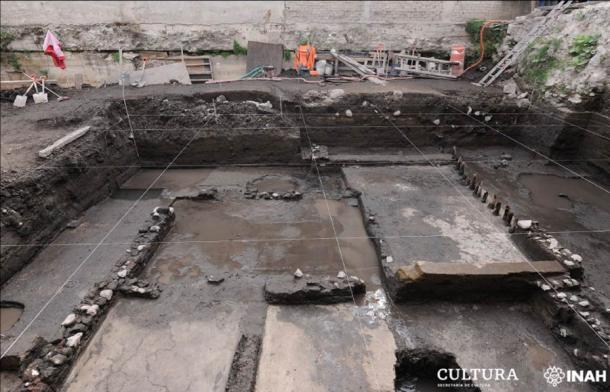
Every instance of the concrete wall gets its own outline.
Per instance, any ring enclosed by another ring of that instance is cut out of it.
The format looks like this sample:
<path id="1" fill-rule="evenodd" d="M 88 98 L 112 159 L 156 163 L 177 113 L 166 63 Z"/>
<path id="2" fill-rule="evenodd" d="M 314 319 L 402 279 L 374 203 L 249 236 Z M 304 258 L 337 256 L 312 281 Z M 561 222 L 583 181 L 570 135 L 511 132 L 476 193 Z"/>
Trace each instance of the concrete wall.
<path id="1" fill-rule="evenodd" d="M 66 69 L 61 69 L 53 66 L 52 59 L 41 52 L 37 53 L 22 52 L 4 53 L 0 56 L 0 78 L 2 82 L 0 89 L 11 89 L 29 85 L 29 83 L 11 83 L 5 81 L 14 81 L 27 79 L 21 72 L 15 72 L 12 65 L 9 61 L 9 56 L 14 56 L 25 73 L 39 75 L 46 73 L 49 79 L 55 82 L 61 87 L 73 87 L 75 83 L 75 76 L 80 75 L 84 84 L 97 87 L 107 84 L 115 84 L 119 79 L 121 72 L 128 72 L 136 70 L 135 64 L 128 58 L 137 54 L 133 52 L 127 53 L 122 66 L 117 63 L 111 53 L 85 51 L 83 52 L 66 52 Z M 214 79 L 221 80 L 237 79 L 246 73 L 246 56 L 210 56 L 214 69 Z M 156 65 L 147 65 L 147 70 Z"/>
<path id="2" fill-rule="evenodd" d="M 84 83 L 95 86 L 117 82 L 121 69 L 111 54 L 121 48 L 126 52 L 158 51 L 158 55 L 170 51 L 225 50 L 231 50 L 235 39 L 246 47 L 249 40 L 284 44 L 288 48 L 294 48 L 301 38 L 309 37 L 319 49 L 369 50 L 381 42 L 390 50 L 409 49 L 415 45 L 422 50 L 446 50 L 454 43 L 470 43 L 464 29 L 465 22 L 473 18 L 490 19 L 508 19 L 530 12 L 530 1 L 305 1 L 220 1 L 198 2 L 181 1 L 169 2 L 145 1 L 93 1 L 89 2 L 47 1 L 24 2 L 0 1 L 2 31 L 9 31 L 15 37 L 7 49 L 25 53 L 2 54 L 0 80 L 23 79 L 23 75 L 14 72 L 8 56 L 16 56 L 23 69 L 29 73 L 47 72 L 50 78 L 65 87 L 73 87 L 75 75 L 82 74 Z M 215 79 L 233 79 L 245 74 L 246 64 L 244 56 L 214 57 Z M 63 70 L 53 67 L 51 59 L 41 53 L 44 36 L 49 28 L 60 38 L 66 57 L 67 68 Z M 128 61 L 124 65 L 123 70 L 133 70 L 135 65 Z M 2 88 L 14 86 L 2 84 Z"/>
<path id="3" fill-rule="evenodd" d="M 338 1 L 212 1 L 208 2 L 104 1 L 87 2 L 47 1 L 23 2 L 1 1 L 0 19 L 3 30 L 12 32 L 16 37 L 9 48 L 15 50 L 40 50 L 46 29 L 54 30 L 67 50 L 116 50 L 119 46 L 126 50 L 178 50 L 181 46 L 186 50 L 231 49 L 235 39 L 245 46 L 248 40 L 283 43 L 287 48 L 294 48 L 300 37 L 310 37 L 320 49 L 369 49 L 379 43 L 384 43 L 387 48 L 396 49 L 410 48 L 413 44 L 426 49 L 447 49 L 451 43 L 469 43 L 464 31 L 464 23 L 470 19 L 510 19 L 530 12 L 532 1 L 364 1 L 360 2 Z"/>
<path id="4" fill-rule="evenodd" d="M 51 57 L 40 53 L 16 53 L 8 54 L 2 53 L 1 59 L 0 78 L 3 81 L 1 89 L 10 89 L 23 85 L 3 82 L 11 80 L 23 80 L 27 78 L 20 72 L 15 72 L 8 60 L 8 56 L 15 56 L 23 71 L 27 73 L 40 75 L 46 73 L 49 79 L 55 81 L 62 87 L 73 87 L 76 75 L 81 74 L 84 83 L 94 86 L 117 83 L 122 70 L 127 71 L 135 70 L 133 63 L 126 61 L 122 67 L 113 59 L 111 54 L 107 53 L 85 52 L 65 52 L 67 66 L 64 70 L 54 66 Z"/>

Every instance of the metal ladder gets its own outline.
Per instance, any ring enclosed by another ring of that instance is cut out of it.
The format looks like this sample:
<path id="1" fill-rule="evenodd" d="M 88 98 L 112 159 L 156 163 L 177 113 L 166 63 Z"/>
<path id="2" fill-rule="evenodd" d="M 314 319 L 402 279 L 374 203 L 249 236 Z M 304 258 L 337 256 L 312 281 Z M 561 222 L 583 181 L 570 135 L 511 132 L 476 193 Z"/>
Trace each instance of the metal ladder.
<path id="1" fill-rule="evenodd" d="M 556 17 L 571 5 L 572 0 L 567 1 L 563 0 L 554 6 L 552 10 L 538 23 L 528 32 L 526 36 L 508 52 L 479 82 L 474 84 L 481 86 L 486 87 L 492 83 L 510 66 L 516 61 L 532 41 L 544 33 L 548 27 L 549 23 L 556 19 Z"/>
<path id="2" fill-rule="evenodd" d="M 453 79 L 458 77 L 452 73 L 452 67 L 459 64 L 459 62 L 443 60 L 427 57 L 416 56 L 401 54 L 394 54 L 394 69 L 398 71 L 403 71 L 409 74 L 413 74 L 423 76 Z"/>

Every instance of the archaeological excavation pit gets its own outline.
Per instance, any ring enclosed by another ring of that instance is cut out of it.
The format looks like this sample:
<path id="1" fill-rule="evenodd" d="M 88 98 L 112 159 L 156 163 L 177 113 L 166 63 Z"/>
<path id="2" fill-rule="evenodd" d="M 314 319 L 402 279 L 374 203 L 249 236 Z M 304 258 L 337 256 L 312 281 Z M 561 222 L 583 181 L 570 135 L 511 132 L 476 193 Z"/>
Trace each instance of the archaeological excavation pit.
<path id="1" fill-rule="evenodd" d="M 23 388 L 44 385 L 66 391 L 124 390 L 271 391 L 299 390 L 358 391 L 510 391 L 519 389 L 544 390 L 546 368 L 604 369 L 607 365 L 608 230 L 610 214 L 607 177 L 584 128 L 600 125 L 598 117 L 522 108 L 496 91 L 481 91 L 461 81 L 459 93 L 445 89 L 440 82 L 411 80 L 370 91 L 281 83 L 271 93 L 252 85 L 211 90 L 186 87 L 127 89 L 108 87 L 103 97 L 86 90 L 87 103 L 51 103 L 47 112 L 10 112 L 2 116 L 3 154 L 23 156 L 17 169 L 2 168 L 2 384 Z M 47 144 L 60 130 L 90 127 L 85 135 L 40 161 L 28 156 L 22 132 L 31 133 L 38 144 Z M 480 368 L 514 370 L 518 380 L 478 379 L 457 387 L 441 377 L 445 368 L 471 375 Z M 20 304 L 20 316 L 5 316 L 5 302 Z M 579 390 L 604 390 L 592 382 Z M 575 390 L 565 383 L 556 390 Z M 580 146 L 564 143 L 570 137 Z"/>

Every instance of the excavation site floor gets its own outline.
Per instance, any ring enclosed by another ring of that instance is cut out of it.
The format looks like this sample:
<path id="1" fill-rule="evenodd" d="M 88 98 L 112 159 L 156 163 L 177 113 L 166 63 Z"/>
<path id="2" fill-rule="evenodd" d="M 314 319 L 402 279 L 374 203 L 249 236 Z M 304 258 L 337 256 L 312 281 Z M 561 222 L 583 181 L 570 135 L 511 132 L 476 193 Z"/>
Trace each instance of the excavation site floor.
<path id="1" fill-rule="evenodd" d="M 548 369 L 605 370 L 610 352 L 610 176 L 610 127 L 603 114 L 519 105 L 496 88 L 482 89 L 464 81 L 415 80 L 316 84 L 302 81 L 246 81 L 188 86 L 111 87 L 70 92 L 71 100 L 17 109 L 3 101 L 0 119 L 2 138 L 2 258 L 0 264 L 0 391 L 226 391 L 231 392 L 350 391 L 601 391 L 606 386 L 596 382 L 563 382 L 552 388 L 544 376 Z M 89 126 L 84 135 L 43 159 L 38 152 L 69 132 Z M 516 378 L 483 378 L 482 368 L 514 372 Z M 458 380 L 439 378 L 445 368 L 467 375 Z"/>
<path id="2" fill-rule="evenodd" d="M 176 211 L 176 224 L 143 275 L 147 278 L 157 280 L 167 287 L 157 301 L 129 299 L 120 302 L 110 313 L 82 358 L 68 378 L 67 391 L 125 390 L 224 390 L 230 370 L 235 348 L 243 334 L 264 335 L 257 387 L 260 391 L 299 389 L 317 385 L 335 385 L 334 390 L 352 390 L 352 386 L 340 386 L 346 376 L 361 385 L 363 390 L 390 390 L 393 384 L 393 337 L 385 322 L 367 314 L 369 302 L 381 285 L 375 251 L 365 232 L 359 209 L 348 205 L 346 200 L 325 200 L 320 189 L 307 169 L 244 168 L 220 168 L 216 169 L 182 169 L 166 172 L 156 186 L 163 187 L 162 196 L 173 198 L 195 187 L 213 187 L 219 190 L 219 200 L 177 200 L 172 204 Z M 265 281 L 279 275 L 291 275 L 297 268 L 307 274 L 335 276 L 341 270 L 365 280 L 369 292 L 357 300 L 359 305 L 267 307 L 262 292 Z M 303 194 L 303 199 L 296 201 L 274 200 L 245 200 L 242 191 L 250 181 L 256 181 L 259 190 L 283 193 L 296 190 Z M 124 188 L 143 191 L 159 171 L 143 169 L 126 182 Z M 333 187 L 340 186 L 340 178 L 325 178 L 325 192 L 339 193 Z M 374 372 L 383 371 L 383 384 L 378 389 L 374 384 Z M 225 278 L 222 283 L 213 286 L 205 279 L 210 276 Z M 369 351 L 361 351 L 363 339 L 370 340 Z M 345 360 L 353 354 L 362 358 L 352 363 Z M 330 223 L 329 210 L 333 218 L 338 244 Z M 278 360 L 286 370 L 278 372 Z"/>
<path id="3" fill-rule="evenodd" d="M 309 169 L 291 169 L 262 167 L 210 169 L 178 169 L 165 172 L 155 186 L 162 198 L 175 199 L 176 223 L 143 274 L 146 279 L 159 281 L 165 288 L 159 300 L 123 299 L 113 308 L 67 379 L 66 391 L 225 390 L 235 350 L 242 335 L 263 336 L 256 385 L 256 391 L 314 390 L 353 391 L 389 391 L 394 387 L 395 335 L 401 344 L 414 347 L 450 347 L 462 364 L 475 363 L 485 352 L 486 343 L 505 348 L 505 354 L 527 352 L 531 357 L 526 363 L 499 352 L 484 361 L 500 368 L 509 365 L 542 386 L 537 374 L 546 363 L 566 364 L 566 356 L 529 314 L 527 305 L 472 305 L 455 307 L 444 303 L 393 307 L 381 288 L 380 269 L 371 240 L 367 236 L 360 209 L 340 196 L 344 185 L 339 174 L 322 176 L 326 200 Z M 498 261 L 517 261 L 522 257 L 506 234 L 498 234 L 502 224 L 478 212 L 443 180 L 443 175 L 458 183 L 454 169 L 419 166 L 343 169 L 350 186 L 363 192 L 363 204 L 376 212 L 378 224 L 386 229 L 385 237 L 397 256 L 394 265 L 399 266 L 418 260 L 463 263 L 484 263 Z M 340 270 L 364 279 L 368 290 L 352 304 L 267 306 L 262 294 L 265 281 L 284 275 L 291 275 L 298 268 L 306 274 L 335 276 Z M 243 190 L 253 180 L 264 191 L 281 193 L 297 190 L 304 195 L 299 201 L 244 199 Z M 122 191 L 143 192 L 161 170 L 143 169 L 123 184 Z M 181 200 L 179 195 L 213 187 L 219 191 L 219 200 Z M 479 317 L 491 311 L 511 309 L 501 320 Z M 432 335 L 423 334 L 429 325 L 446 325 L 447 331 L 436 328 Z M 490 385 L 483 390 L 512 390 L 513 386 Z M 225 278 L 218 286 L 207 282 L 208 276 Z M 336 239 L 330 222 L 329 211 L 336 231 Z M 393 333 L 388 324 L 398 326 Z M 385 211 L 374 209 L 383 204 Z"/>

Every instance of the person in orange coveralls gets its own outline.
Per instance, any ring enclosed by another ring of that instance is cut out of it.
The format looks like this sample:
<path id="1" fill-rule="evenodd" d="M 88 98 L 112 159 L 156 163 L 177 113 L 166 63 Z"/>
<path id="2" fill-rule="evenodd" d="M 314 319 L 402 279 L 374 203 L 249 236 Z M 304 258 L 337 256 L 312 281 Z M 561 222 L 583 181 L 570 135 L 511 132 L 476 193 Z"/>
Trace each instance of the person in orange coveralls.
<path id="1" fill-rule="evenodd" d="M 304 76 L 308 70 L 313 75 L 311 71 L 315 72 L 314 70 L 314 66 L 316 55 L 316 49 L 308 42 L 302 40 L 295 53 L 294 66 L 300 76 Z"/>

